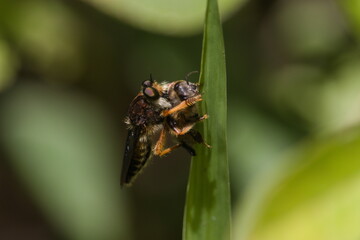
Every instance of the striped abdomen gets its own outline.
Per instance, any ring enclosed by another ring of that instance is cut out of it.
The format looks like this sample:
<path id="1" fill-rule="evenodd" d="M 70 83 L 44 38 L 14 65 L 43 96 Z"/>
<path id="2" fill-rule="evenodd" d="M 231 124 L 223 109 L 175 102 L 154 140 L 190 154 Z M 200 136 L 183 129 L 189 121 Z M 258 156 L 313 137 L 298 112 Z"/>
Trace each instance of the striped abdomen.
<path id="1" fill-rule="evenodd" d="M 151 154 L 151 140 L 147 136 L 144 129 L 138 128 L 133 129 L 129 130 L 127 139 L 122 171 L 121 181 L 121 185 L 130 185 L 137 176 L 145 166 L 149 159 Z"/>

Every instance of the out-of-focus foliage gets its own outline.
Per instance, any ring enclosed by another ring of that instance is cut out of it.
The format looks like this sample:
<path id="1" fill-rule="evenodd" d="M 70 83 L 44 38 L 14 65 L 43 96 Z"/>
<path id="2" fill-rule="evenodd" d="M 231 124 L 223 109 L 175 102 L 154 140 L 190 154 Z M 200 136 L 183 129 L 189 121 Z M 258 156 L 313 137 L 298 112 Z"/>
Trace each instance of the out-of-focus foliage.
<path id="1" fill-rule="evenodd" d="M 336 50 L 344 40 L 344 30 L 345 32 L 343 21 L 338 14 L 336 7 L 332 1 L 321 1 L 303 0 L 301 1 L 293 0 L 287 1 L 279 1 L 279 5 L 274 19 L 275 29 L 279 37 L 285 45 L 284 47 L 288 50 L 290 54 L 296 57 L 315 57 L 319 55 L 328 54 Z"/>
<path id="2" fill-rule="evenodd" d="M 51 221 L 61 229 L 69 239 L 118 239 L 125 236 L 126 226 L 124 202 L 120 195 L 118 183 L 118 172 L 114 168 L 119 152 L 116 145 L 117 140 L 106 113 L 102 111 L 100 106 L 87 98 L 70 92 L 60 91 L 51 88 L 28 83 L 18 87 L 5 98 L 0 109 L 2 134 L 6 140 L 6 147 L 19 174 Z"/>
<path id="3" fill-rule="evenodd" d="M 87 1 L 105 12 L 129 23 L 130 24 L 148 31 L 156 32 L 167 35 L 187 35 L 201 32 L 203 24 L 206 1 L 199 1 L 185 0 L 179 1 L 157 0 L 84 0 Z M 226 18 L 233 14 L 244 4 L 245 0 L 219 0 L 220 9 L 223 17 Z"/>
<path id="4" fill-rule="evenodd" d="M 13 80 L 14 80 L 14 76 L 16 69 L 16 57 L 7 44 L 7 43 L 2 40 L 0 34 L 0 92 L 5 88 L 10 85 Z"/>
<path id="5" fill-rule="evenodd" d="M 347 18 L 351 24 L 350 25 L 351 29 L 352 27 L 358 35 L 359 37 L 360 31 L 360 2 L 356 0 L 337 0 L 338 4 L 343 7 L 347 14 Z"/>
<path id="6" fill-rule="evenodd" d="M 53 0 L 48 1 L 38 0 L 20 0 L 15 2 L 10 1 L 1 1 L 0 32 L 3 31 L 7 34 L 7 38 L 12 41 L 12 45 L 19 49 L 26 57 L 27 64 L 31 67 L 37 68 L 46 75 L 49 81 L 61 80 L 74 81 L 78 79 L 81 72 L 81 54 L 80 56 L 81 47 L 79 44 L 80 33 L 81 29 L 75 15 L 60 2 Z"/>
<path id="7" fill-rule="evenodd" d="M 279 164 L 281 154 L 296 138 L 293 133 L 290 132 L 274 120 L 247 104 L 243 103 L 236 107 L 232 105 L 229 109 L 230 116 L 229 123 L 230 127 L 228 131 L 229 145 L 229 158 L 232 160 L 231 165 L 231 171 L 237 173 L 230 176 L 234 179 L 231 183 L 234 189 L 241 189 L 243 185 L 248 183 L 254 178 L 259 177 L 263 171 L 275 165 Z"/>
<path id="8" fill-rule="evenodd" d="M 358 127 L 340 135 L 316 141 L 312 141 L 297 147 L 281 162 L 285 163 L 270 175 L 260 177 L 256 184 L 266 186 L 262 195 L 252 194 L 238 211 L 235 232 L 235 239 L 280 239 L 312 240 L 323 239 L 358 239 L 360 235 L 358 224 L 360 220 L 360 209 L 358 205 L 360 198 L 360 177 L 359 173 L 360 167 L 360 143 L 359 130 Z M 251 207 L 254 203 L 258 203 L 256 207 Z M 247 224 L 240 224 L 241 220 Z"/>
<path id="9" fill-rule="evenodd" d="M 360 120 L 359 101 L 360 103 L 360 67 L 360 61 L 355 57 L 348 57 L 343 60 L 343 63 L 339 64 L 338 68 L 330 73 L 325 72 L 311 66 L 298 65 L 290 66 L 274 75 L 274 88 L 273 95 L 275 103 L 281 108 L 286 108 L 291 109 L 308 121 L 313 131 L 322 134 L 340 130 L 356 125 Z"/>
<path id="10" fill-rule="evenodd" d="M 131 189 L 119 189 L 118 177 L 127 132 L 123 122 L 129 104 L 138 92 L 142 81 L 152 73 L 157 81 L 182 79 L 189 71 L 200 70 L 201 48 L 201 33 L 206 1 L 178 1 L 22 0 L 12 1 L 0 0 L 0 191 L 0 239 L 127 239 L 180 239 L 190 156 L 183 149 L 162 159 L 154 159 Z M 286 239 L 359 239 L 359 231 L 356 227 L 360 210 L 356 205 L 359 199 L 359 175 L 358 162 L 360 111 L 360 69 L 360 9 L 358 0 L 280 0 L 258 1 L 225 0 L 219 1 L 223 24 L 226 53 L 228 88 L 228 144 L 232 197 L 236 218 L 233 227 L 236 239 L 281 239 L 281 235 Z"/>

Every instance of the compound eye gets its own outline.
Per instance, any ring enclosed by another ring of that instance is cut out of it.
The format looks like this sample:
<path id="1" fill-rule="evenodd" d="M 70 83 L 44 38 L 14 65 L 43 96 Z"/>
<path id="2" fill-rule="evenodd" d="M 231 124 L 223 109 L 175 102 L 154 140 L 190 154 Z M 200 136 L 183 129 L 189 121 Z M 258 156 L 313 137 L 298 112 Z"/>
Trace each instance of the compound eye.
<path id="1" fill-rule="evenodd" d="M 175 84 L 174 89 L 175 91 L 179 91 L 178 90 L 180 86 L 179 87 L 180 83 L 181 82 L 179 82 Z"/>
<path id="2" fill-rule="evenodd" d="M 157 90 L 151 87 L 147 87 L 143 90 L 143 94 L 147 97 L 152 99 L 156 99 L 159 98 L 159 94 Z"/>
<path id="3" fill-rule="evenodd" d="M 143 87 L 151 87 L 153 85 L 153 81 L 149 80 L 145 80 L 142 84 Z"/>
<path id="4" fill-rule="evenodd" d="M 189 97 L 188 94 L 189 94 L 188 87 L 187 83 L 184 81 L 182 81 L 175 84 L 174 89 L 178 96 L 181 100 L 185 100 Z"/>

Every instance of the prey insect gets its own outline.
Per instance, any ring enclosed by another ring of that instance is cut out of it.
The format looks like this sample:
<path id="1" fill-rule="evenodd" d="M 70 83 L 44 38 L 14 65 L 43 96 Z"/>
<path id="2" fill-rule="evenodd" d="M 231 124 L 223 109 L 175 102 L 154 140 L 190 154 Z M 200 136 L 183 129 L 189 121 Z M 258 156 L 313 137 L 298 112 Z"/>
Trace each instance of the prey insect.
<path id="1" fill-rule="evenodd" d="M 194 149 L 190 146 L 192 142 L 203 143 L 208 146 L 204 141 L 200 133 L 192 129 L 196 122 L 206 119 L 207 115 L 199 117 L 198 111 L 195 104 L 202 100 L 197 84 L 191 83 L 186 80 L 181 80 L 169 83 L 158 83 L 151 78 L 143 82 L 141 91 L 135 98 L 130 105 L 125 122 L 128 128 L 128 136 L 126 142 L 121 178 L 121 185 L 129 186 L 144 168 L 153 155 L 164 156 L 179 147 L 184 147 L 191 155 L 195 155 Z M 178 143 L 171 147 L 164 149 L 165 141 L 167 132 L 173 135 Z M 156 135 L 159 135 L 158 140 L 154 142 Z"/>
<path id="2" fill-rule="evenodd" d="M 164 126 L 161 131 L 159 139 L 154 149 L 155 154 L 161 156 L 166 154 L 179 147 L 185 148 L 192 156 L 196 155 L 195 151 L 191 146 L 194 142 L 203 144 L 208 147 L 211 147 L 205 143 L 201 134 L 192 127 L 198 122 L 207 119 L 208 115 L 206 114 L 202 116 L 199 115 L 197 105 L 195 105 L 194 101 L 202 100 L 199 90 L 199 85 L 188 81 L 189 73 L 185 80 L 174 81 L 168 84 L 167 93 L 168 94 L 167 98 L 171 104 L 173 108 L 164 110 L 161 115 L 165 117 Z M 165 143 L 165 139 L 166 132 L 169 132 L 176 137 L 178 143 L 172 147 L 162 150 Z"/>

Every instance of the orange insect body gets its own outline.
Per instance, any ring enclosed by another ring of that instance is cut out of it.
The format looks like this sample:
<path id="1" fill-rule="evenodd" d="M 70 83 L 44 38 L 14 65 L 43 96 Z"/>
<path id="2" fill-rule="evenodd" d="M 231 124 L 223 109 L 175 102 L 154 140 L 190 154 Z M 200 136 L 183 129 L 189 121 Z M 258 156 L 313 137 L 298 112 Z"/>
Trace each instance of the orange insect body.
<path id="1" fill-rule="evenodd" d="M 121 185 L 129 186 L 144 168 L 151 158 L 152 154 L 160 156 L 166 155 L 178 147 L 182 147 L 189 151 L 190 155 L 195 155 L 195 150 L 191 147 L 189 142 L 195 142 L 202 143 L 209 147 L 204 141 L 200 133 L 192 128 L 197 122 L 206 119 L 208 115 L 199 116 L 196 103 L 202 100 L 198 85 L 184 80 L 175 81 L 170 83 L 165 83 L 159 84 L 151 79 L 143 82 L 141 91 L 135 98 L 130 105 L 125 122 L 128 128 L 128 135 L 125 149 L 121 179 Z M 178 143 L 171 147 L 164 149 L 167 131 L 175 136 Z M 159 131 L 160 135 L 155 144 L 154 139 Z"/>

